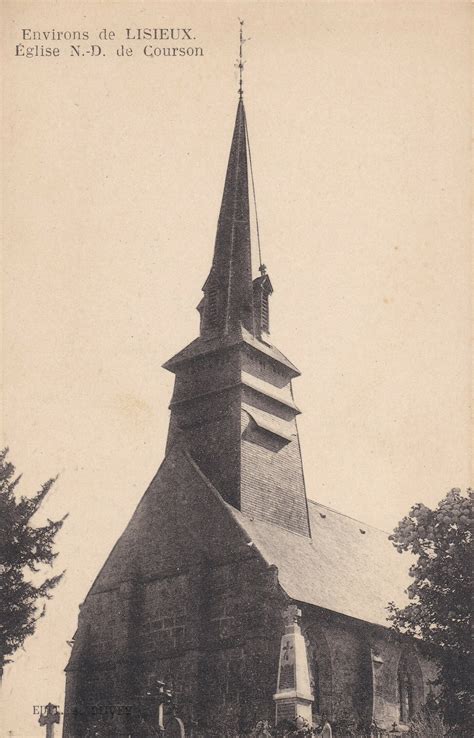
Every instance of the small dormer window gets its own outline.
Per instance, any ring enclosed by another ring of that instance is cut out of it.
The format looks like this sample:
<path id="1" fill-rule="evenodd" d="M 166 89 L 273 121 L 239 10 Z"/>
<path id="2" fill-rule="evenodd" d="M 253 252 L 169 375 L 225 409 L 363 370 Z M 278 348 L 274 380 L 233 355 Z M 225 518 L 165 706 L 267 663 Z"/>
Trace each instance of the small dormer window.
<path id="1" fill-rule="evenodd" d="M 253 281 L 253 296 L 254 312 L 257 332 L 259 336 L 263 333 L 269 333 L 269 296 L 272 294 L 273 290 L 269 277 L 266 273 L 267 272 L 263 264 L 260 268 L 262 275 Z"/>
<path id="2" fill-rule="evenodd" d="M 321 693 L 320 670 L 319 664 L 315 656 L 313 658 L 310 670 L 310 678 L 311 688 L 314 700 L 313 705 L 313 712 L 317 715 L 321 715 Z"/>
<path id="3" fill-rule="evenodd" d="M 399 665 L 398 674 L 399 713 L 401 723 L 406 724 L 413 718 L 414 714 L 413 684 L 412 677 L 408 669 L 408 666 L 404 658 Z"/>

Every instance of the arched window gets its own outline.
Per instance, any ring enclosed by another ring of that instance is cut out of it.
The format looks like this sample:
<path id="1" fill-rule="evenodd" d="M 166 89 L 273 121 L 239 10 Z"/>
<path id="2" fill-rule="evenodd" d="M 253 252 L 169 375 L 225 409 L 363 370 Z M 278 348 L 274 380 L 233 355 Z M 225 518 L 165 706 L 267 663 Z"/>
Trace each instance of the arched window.
<path id="1" fill-rule="evenodd" d="M 312 709 L 314 719 L 322 717 L 329 721 L 333 719 L 332 710 L 332 674 L 331 659 L 329 647 L 323 628 L 318 625 L 313 625 L 305 633 L 308 660 L 308 664 L 311 690 L 313 698 Z"/>
<path id="2" fill-rule="evenodd" d="M 310 683 L 313 696 L 314 700 L 313 705 L 313 715 L 321 715 L 321 693 L 320 672 L 320 668 L 317 659 L 313 653 L 313 657 L 311 666 Z"/>
<path id="3" fill-rule="evenodd" d="M 399 665 L 398 672 L 398 688 L 399 710 L 399 718 L 401 723 L 408 723 L 414 716 L 414 693 L 413 678 L 408 667 L 406 659 L 402 658 Z"/>

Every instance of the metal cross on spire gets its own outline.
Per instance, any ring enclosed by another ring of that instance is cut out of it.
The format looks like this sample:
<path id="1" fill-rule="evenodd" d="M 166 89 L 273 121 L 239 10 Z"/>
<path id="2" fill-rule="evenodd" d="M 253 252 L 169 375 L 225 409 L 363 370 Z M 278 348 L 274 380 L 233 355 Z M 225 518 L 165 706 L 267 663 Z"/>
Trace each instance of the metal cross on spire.
<path id="1" fill-rule="evenodd" d="M 239 18 L 240 26 L 240 34 L 239 53 L 239 57 L 236 65 L 239 70 L 239 88 L 238 92 L 239 94 L 239 98 L 242 99 L 243 95 L 243 70 L 245 63 L 243 59 L 243 46 L 246 41 L 250 40 L 250 38 L 244 38 L 243 33 L 243 29 L 244 21 Z"/>

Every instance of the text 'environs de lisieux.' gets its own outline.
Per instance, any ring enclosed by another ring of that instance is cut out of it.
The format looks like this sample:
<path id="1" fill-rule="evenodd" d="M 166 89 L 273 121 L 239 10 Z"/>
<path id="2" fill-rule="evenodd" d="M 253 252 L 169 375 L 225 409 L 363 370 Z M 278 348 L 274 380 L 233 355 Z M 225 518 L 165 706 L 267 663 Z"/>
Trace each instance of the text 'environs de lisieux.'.
<path id="1" fill-rule="evenodd" d="M 20 40 L 15 44 L 14 53 L 15 57 L 32 58 L 53 58 L 66 56 L 76 58 L 95 58 L 108 56 L 129 57 L 140 55 L 150 58 L 171 57 L 179 58 L 188 57 L 199 57 L 204 55 L 204 48 L 196 43 L 197 38 L 192 28 L 183 26 L 175 27 L 127 27 L 119 31 L 107 28 L 93 30 L 59 30 L 55 28 L 42 30 L 25 27 L 20 30 Z"/>

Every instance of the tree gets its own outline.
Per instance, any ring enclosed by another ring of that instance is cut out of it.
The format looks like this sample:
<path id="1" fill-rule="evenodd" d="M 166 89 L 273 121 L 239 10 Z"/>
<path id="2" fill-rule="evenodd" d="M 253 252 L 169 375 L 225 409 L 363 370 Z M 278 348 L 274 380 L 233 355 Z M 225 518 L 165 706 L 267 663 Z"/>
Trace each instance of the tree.
<path id="1" fill-rule="evenodd" d="M 445 724 L 437 711 L 432 709 L 428 706 L 424 706 L 418 714 L 411 720 L 410 729 L 410 738 L 445 738 L 447 732 Z"/>
<path id="2" fill-rule="evenodd" d="M 459 488 L 453 488 L 433 511 L 419 502 L 399 524 L 390 538 L 399 552 L 410 551 L 417 559 L 409 570 L 413 581 L 408 588 L 409 604 L 399 609 L 391 602 L 389 606 L 390 616 L 396 630 L 422 639 L 439 665 L 437 685 L 439 689 L 436 703 L 448 725 L 459 735 L 474 735 L 470 721 L 470 703 L 472 691 L 471 635 L 472 553 L 473 513 L 474 492 L 469 488 L 463 494 Z"/>
<path id="3" fill-rule="evenodd" d="M 40 574 L 43 565 L 52 567 L 57 554 L 53 551 L 55 537 L 67 516 L 57 521 L 48 520 L 46 525 L 35 527 L 32 523 L 32 519 L 56 480 L 51 479 L 44 483 L 36 494 L 30 498 L 24 496 L 18 497 L 15 493 L 20 477 L 15 475 L 15 467 L 7 458 L 8 449 L 4 449 L 0 454 L 0 679 L 5 664 L 13 659 L 7 658 L 13 655 L 29 635 L 34 633 L 38 619 L 44 615 L 46 601 L 52 597 L 52 591 L 60 581 L 64 573 L 43 578 Z M 30 571 L 33 575 L 33 579 L 40 579 L 39 583 L 32 582 L 28 575 Z"/>

